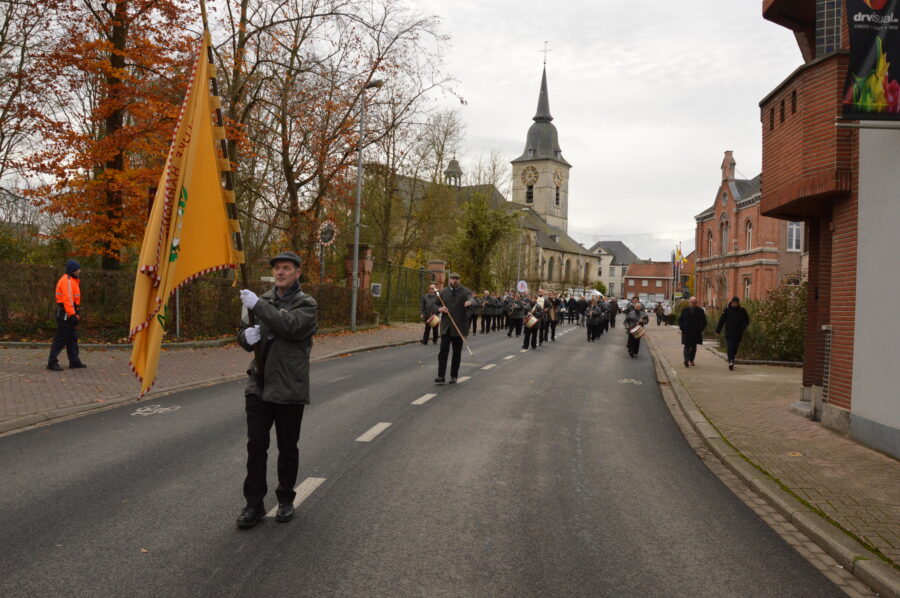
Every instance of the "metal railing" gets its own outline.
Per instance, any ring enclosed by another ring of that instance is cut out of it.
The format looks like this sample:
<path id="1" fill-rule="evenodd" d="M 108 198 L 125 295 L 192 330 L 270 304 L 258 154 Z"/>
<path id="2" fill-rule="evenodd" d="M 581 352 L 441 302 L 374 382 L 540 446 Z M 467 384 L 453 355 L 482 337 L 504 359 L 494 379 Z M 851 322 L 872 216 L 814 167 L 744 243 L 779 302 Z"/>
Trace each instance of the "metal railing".
<path id="1" fill-rule="evenodd" d="M 389 261 L 385 263 L 377 263 L 373 265 L 372 278 L 374 310 L 379 314 L 380 321 L 387 324 L 394 322 L 413 322 L 419 320 L 419 306 L 420 300 L 431 280 L 430 275 L 426 275 L 424 267 L 412 268 L 394 265 Z"/>

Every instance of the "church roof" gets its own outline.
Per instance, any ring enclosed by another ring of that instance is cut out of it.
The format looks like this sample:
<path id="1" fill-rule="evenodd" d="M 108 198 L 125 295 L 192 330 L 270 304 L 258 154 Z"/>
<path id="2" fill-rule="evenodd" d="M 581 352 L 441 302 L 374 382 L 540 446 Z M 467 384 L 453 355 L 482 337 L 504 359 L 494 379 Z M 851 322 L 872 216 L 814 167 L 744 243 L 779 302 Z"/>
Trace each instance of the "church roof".
<path id="1" fill-rule="evenodd" d="M 521 156 L 512 161 L 512 163 L 551 159 L 566 166 L 572 167 L 562 156 L 558 140 L 558 133 L 556 127 L 552 123 L 553 118 L 550 112 L 547 86 L 546 67 L 544 67 L 539 95 L 537 110 L 527 134 L 525 149 Z"/>
<path id="2" fill-rule="evenodd" d="M 590 252 L 582 245 L 567 235 L 565 231 L 546 222 L 532 209 L 512 202 L 506 202 L 505 206 L 509 209 L 518 210 L 523 215 L 522 228 L 534 231 L 538 246 L 545 249 L 588 256 Z"/>
<path id="3" fill-rule="evenodd" d="M 589 251 L 593 253 L 598 247 L 603 249 L 614 256 L 611 263 L 617 265 L 628 265 L 641 262 L 640 258 L 635 254 L 621 241 L 601 241 L 593 245 Z"/>

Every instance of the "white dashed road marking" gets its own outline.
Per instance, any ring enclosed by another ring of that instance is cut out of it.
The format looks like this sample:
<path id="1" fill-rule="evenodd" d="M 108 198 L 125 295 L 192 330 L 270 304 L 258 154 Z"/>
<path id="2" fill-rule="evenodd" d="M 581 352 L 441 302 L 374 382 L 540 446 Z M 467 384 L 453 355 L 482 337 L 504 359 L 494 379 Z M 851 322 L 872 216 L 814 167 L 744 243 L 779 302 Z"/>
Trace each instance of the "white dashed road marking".
<path id="1" fill-rule="evenodd" d="M 480 369 L 484 370 L 488 370 L 493 368 L 496 367 L 496 364 L 487 364 Z"/>
<path id="2" fill-rule="evenodd" d="M 514 355 L 509 355 L 507 356 L 506 356 L 502 359 L 508 360 L 512 359 L 516 356 Z"/>
<path id="3" fill-rule="evenodd" d="M 425 403 L 438 395 L 434 393 L 429 393 L 422 396 L 411 403 L 413 405 L 421 405 Z"/>
<path id="4" fill-rule="evenodd" d="M 524 349 L 520 350 L 520 353 L 524 353 L 528 352 L 528 349 Z"/>
<path id="5" fill-rule="evenodd" d="M 355 440 L 358 442 L 369 442 L 382 432 L 392 425 L 391 423 L 381 422 L 375 425 L 362 435 Z"/>
<path id="6" fill-rule="evenodd" d="M 295 488 L 296 495 L 293 504 L 295 508 L 296 508 L 317 489 L 320 485 L 326 481 L 326 478 L 308 477 Z M 271 509 L 267 514 L 270 517 L 274 517 L 277 511 L 277 506 Z"/>
<path id="7" fill-rule="evenodd" d="M 462 383 L 472 378 L 469 376 L 462 376 L 464 377 L 459 377 L 457 381 L 458 383 Z"/>

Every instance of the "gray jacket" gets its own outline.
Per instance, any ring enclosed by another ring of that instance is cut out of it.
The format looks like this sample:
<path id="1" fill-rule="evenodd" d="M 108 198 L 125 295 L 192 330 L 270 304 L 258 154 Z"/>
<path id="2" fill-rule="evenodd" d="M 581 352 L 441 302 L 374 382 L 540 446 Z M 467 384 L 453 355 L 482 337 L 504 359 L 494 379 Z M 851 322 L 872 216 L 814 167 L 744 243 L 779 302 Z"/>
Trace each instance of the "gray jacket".
<path id="1" fill-rule="evenodd" d="M 256 395 L 264 401 L 282 404 L 310 404 L 309 362 L 313 336 L 317 330 L 317 303 L 311 296 L 302 292 L 298 286 L 297 290 L 283 298 L 278 297 L 274 288 L 260 296 L 252 311 L 260 326 L 259 357 L 263 374 L 261 378 L 258 374 L 255 360 L 251 362 L 248 384 L 244 395 Z M 244 335 L 249 323 L 244 319 L 238 338 L 239 344 L 247 351 L 253 351 L 255 347 L 247 343 Z"/>

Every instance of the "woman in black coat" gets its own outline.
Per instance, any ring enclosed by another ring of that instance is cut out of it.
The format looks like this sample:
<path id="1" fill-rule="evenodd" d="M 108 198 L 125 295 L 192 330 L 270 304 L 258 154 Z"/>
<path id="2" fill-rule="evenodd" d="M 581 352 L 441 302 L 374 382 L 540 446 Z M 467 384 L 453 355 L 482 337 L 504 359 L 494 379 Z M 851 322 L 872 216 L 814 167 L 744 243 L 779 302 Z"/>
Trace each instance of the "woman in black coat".
<path id="1" fill-rule="evenodd" d="M 696 297 L 691 297 L 689 301 L 689 306 L 682 311 L 679 318 L 679 325 L 682 335 L 684 362 L 685 368 L 694 365 L 697 347 L 698 344 L 702 344 L 703 340 L 703 332 L 707 325 L 707 319 L 704 310 L 698 306 L 698 301 Z"/>
<path id="2" fill-rule="evenodd" d="M 720 333 L 724 326 L 727 348 L 727 357 L 730 371 L 734 369 L 734 360 L 743 334 L 749 323 L 749 316 L 746 310 L 740 306 L 740 300 L 736 295 L 730 302 L 728 307 L 724 310 L 716 327 L 716 334 Z"/>

